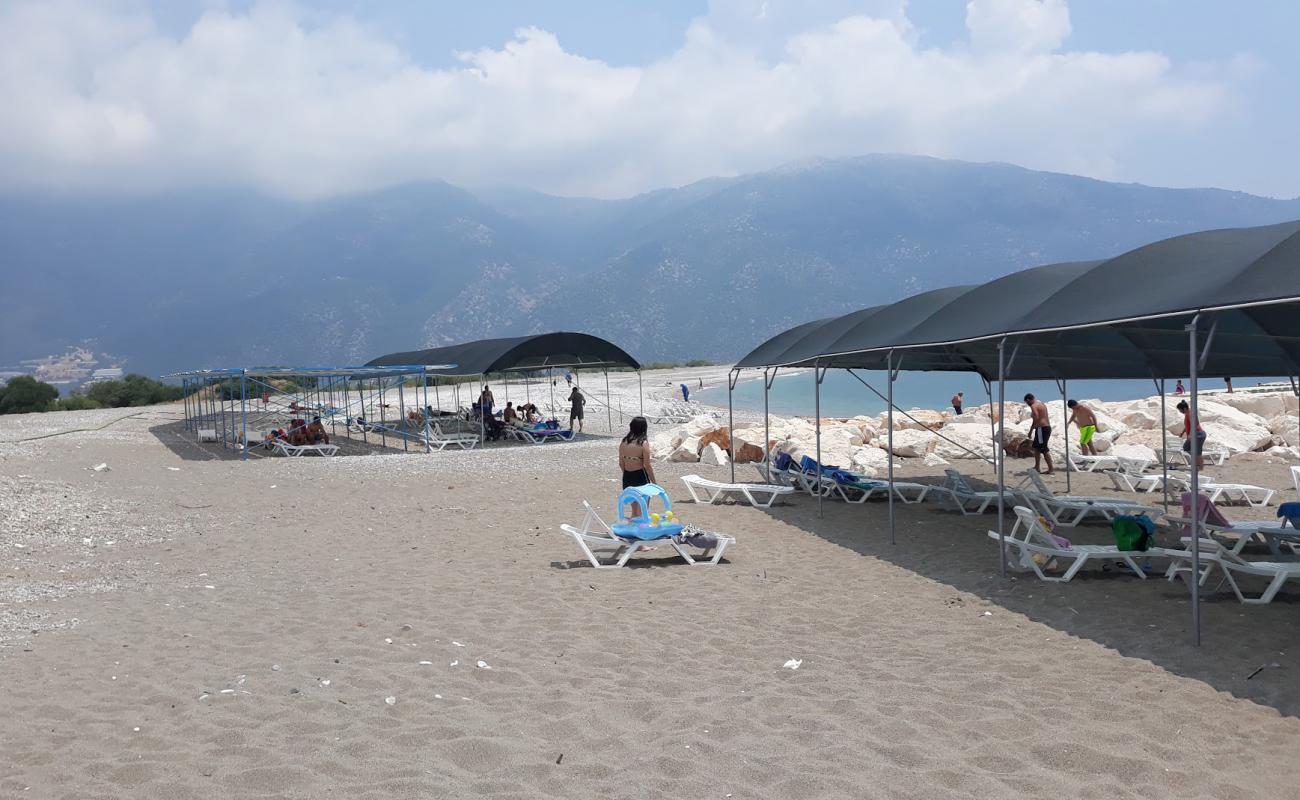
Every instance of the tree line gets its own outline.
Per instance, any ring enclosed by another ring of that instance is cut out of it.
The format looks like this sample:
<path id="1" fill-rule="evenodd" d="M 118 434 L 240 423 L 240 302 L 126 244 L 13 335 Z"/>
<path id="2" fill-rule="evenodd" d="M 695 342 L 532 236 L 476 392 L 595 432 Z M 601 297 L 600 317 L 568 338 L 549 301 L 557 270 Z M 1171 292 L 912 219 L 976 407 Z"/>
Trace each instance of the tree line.
<path id="1" fill-rule="evenodd" d="M 20 376 L 10 379 L 6 385 L 0 387 L 0 414 L 8 414 L 142 406 L 179 400 L 182 396 L 182 389 L 138 374 L 128 374 L 121 380 L 94 383 L 65 398 L 60 398 L 58 388 L 29 376 Z"/>

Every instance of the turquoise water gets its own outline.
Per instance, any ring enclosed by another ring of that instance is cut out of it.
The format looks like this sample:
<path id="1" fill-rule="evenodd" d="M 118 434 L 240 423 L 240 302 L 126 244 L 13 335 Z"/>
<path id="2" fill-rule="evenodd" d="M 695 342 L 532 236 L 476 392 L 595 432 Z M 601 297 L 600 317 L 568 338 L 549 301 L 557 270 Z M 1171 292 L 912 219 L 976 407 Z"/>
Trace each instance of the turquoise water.
<path id="1" fill-rule="evenodd" d="M 905 408 L 947 409 L 951 396 L 960 391 L 965 393 L 965 405 L 971 407 L 989 402 L 982 383 L 977 375 L 966 373 L 904 373 L 899 374 L 894 386 L 895 406 Z M 886 410 L 887 404 L 845 371 L 829 370 L 821 386 L 821 412 L 823 416 L 844 417 L 876 414 Z M 770 411 L 778 415 L 812 415 L 814 411 L 814 379 L 811 370 L 801 374 L 776 378 L 769 395 Z M 1067 386 L 1070 398 L 1116 401 L 1156 395 L 1156 386 L 1151 380 L 1081 380 L 1069 382 Z M 733 397 L 734 407 L 761 411 L 763 407 L 763 383 L 760 371 L 741 372 L 742 378 L 755 377 L 738 384 Z M 1006 401 L 1018 404 L 1027 392 L 1047 401 L 1060 398 L 1060 390 L 1053 381 L 1022 381 L 1006 383 Z M 708 404 L 726 407 L 727 391 L 724 385 L 690 393 L 692 398 Z M 884 372 L 862 371 L 856 373 L 883 394 L 887 391 Z M 1208 379 L 1199 383 L 1202 390 L 1223 389 L 1223 380 Z M 1257 384 L 1267 379 L 1252 380 L 1238 379 L 1233 386 L 1240 388 Z M 1172 395 L 1175 382 L 1166 381 L 1166 390 Z M 994 403 L 997 398 L 996 383 L 993 387 Z"/>

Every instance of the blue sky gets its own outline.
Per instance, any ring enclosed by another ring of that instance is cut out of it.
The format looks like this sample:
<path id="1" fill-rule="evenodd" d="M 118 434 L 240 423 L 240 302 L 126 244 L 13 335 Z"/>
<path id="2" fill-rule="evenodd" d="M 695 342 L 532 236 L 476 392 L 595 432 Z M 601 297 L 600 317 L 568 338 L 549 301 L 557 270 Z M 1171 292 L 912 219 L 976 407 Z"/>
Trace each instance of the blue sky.
<path id="1" fill-rule="evenodd" d="M 575 2 L 453 2 L 325 0 L 9 0 L 0 7 L 0 101 L 15 112 L 0 118 L 0 186 L 81 189 L 238 185 L 290 196 L 322 196 L 413 179 L 445 179 L 464 185 L 519 185 L 557 193 L 620 196 L 715 175 L 760 170 L 807 157 L 901 151 L 972 160 L 997 160 L 1115 180 L 1175 186 L 1215 186 L 1277 196 L 1300 196 L 1300 162 L 1291 156 L 1300 126 L 1294 78 L 1300 71 L 1293 33 L 1300 25 L 1300 3 L 1271 0 L 1237 4 L 1196 0 L 928 0 Z"/>

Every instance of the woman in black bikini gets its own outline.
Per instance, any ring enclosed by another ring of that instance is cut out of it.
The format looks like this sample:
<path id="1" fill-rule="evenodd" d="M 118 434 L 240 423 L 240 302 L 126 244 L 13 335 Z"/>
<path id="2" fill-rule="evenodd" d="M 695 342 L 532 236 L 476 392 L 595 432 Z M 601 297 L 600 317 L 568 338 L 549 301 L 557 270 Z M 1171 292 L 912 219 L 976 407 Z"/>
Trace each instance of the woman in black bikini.
<path id="1" fill-rule="evenodd" d="M 622 487 L 626 488 L 654 483 L 655 479 L 651 462 L 651 450 L 647 436 L 648 424 L 646 418 L 638 416 L 631 420 L 628 433 L 620 443 L 618 453 L 619 464 L 622 471 Z"/>
<path id="2" fill-rule="evenodd" d="M 624 489 L 654 483 L 655 479 L 651 462 L 651 449 L 647 437 L 648 423 L 644 417 L 639 416 L 630 420 L 629 433 L 621 440 L 618 451 L 618 459 L 622 474 L 622 485 Z M 639 503 L 634 503 L 629 507 L 634 517 L 639 517 L 641 512 Z"/>

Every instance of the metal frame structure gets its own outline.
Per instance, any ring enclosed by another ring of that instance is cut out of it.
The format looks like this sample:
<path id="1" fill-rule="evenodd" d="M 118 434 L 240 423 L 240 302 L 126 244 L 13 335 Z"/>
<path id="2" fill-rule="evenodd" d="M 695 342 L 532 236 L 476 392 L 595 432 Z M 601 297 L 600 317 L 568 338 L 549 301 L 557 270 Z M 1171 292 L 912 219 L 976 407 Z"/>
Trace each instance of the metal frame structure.
<path id="1" fill-rule="evenodd" d="M 252 443 L 248 438 L 249 430 L 259 430 L 263 421 L 299 414 L 318 416 L 329 424 L 334 437 L 341 417 L 346 429 L 357 419 L 366 420 L 360 427 L 363 442 L 374 436 L 387 448 L 389 438 L 400 440 L 403 452 L 409 452 L 412 440 L 431 452 L 429 415 L 423 413 L 423 431 L 408 431 L 404 392 L 400 387 L 413 378 L 419 378 L 424 395 L 423 408 L 427 408 L 428 365 L 405 365 L 384 367 L 263 367 L 192 370 L 164 376 L 182 382 L 185 429 L 197 435 L 200 430 L 212 430 L 220 446 L 239 451 L 242 460 L 247 460 Z M 393 426 L 388 426 L 386 392 L 399 387 L 399 410 Z M 308 379 L 310 383 L 299 391 L 287 391 L 271 382 L 275 379 Z M 378 425 L 372 424 L 377 410 Z M 233 391 L 237 382 L 238 396 Z"/>

